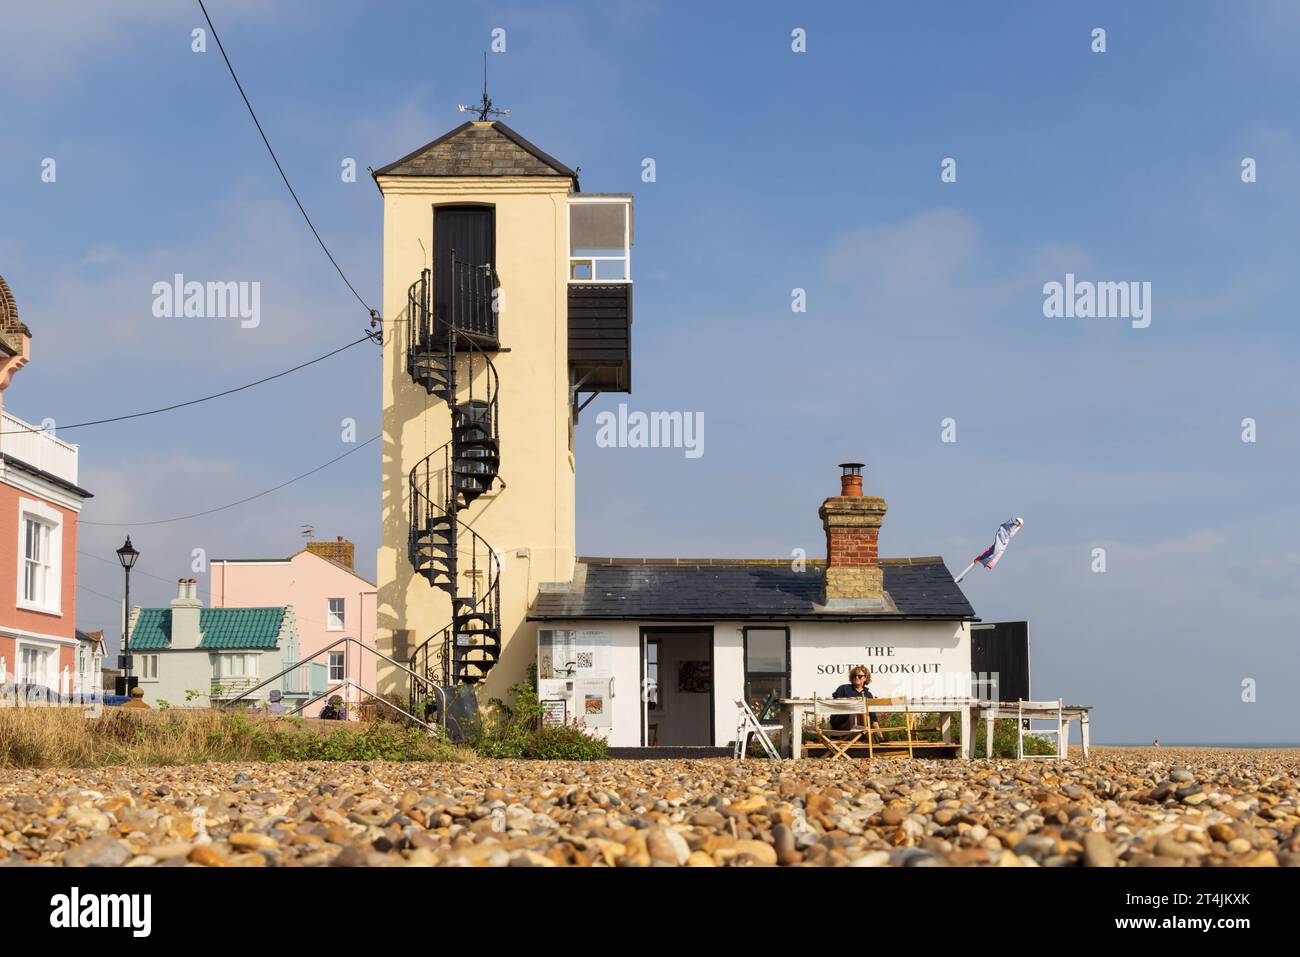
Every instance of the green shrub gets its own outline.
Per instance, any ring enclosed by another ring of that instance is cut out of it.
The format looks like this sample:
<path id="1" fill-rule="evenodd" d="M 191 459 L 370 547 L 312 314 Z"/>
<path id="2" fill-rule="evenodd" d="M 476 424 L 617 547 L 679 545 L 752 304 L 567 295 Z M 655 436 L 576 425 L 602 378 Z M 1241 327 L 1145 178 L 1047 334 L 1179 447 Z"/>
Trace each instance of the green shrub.
<path id="1" fill-rule="evenodd" d="M 999 718 L 994 720 L 993 754 L 995 758 L 1015 758 L 1017 753 L 1017 741 L 1016 718 Z M 1055 753 L 1056 747 L 1054 739 L 1041 737 L 1026 731 L 1024 738 L 1024 750 L 1027 755 L 1046 755 Z M 980 720 L 974 730 L 974 757 L 979 758 L 985 756 L 986 742 L 985 721 Z"/>
<path id="2" fill-rule="evenodd" d="M 542 723 L 543 710 L 538 700 L 535 667 L 530 666 L 527 679 L 512 686 L 509 691 L 513 703 L 508 704 L 500 699 L 492 699 L 484 708 L 478 724 L 467 730 L 467 743 L 479 756 L 495 758 L 517 758 L 551 760 L 602 760 L 608 758 L 608 746 L 604 740 L 588 733 L 583 722 L 547 726 Z"/>

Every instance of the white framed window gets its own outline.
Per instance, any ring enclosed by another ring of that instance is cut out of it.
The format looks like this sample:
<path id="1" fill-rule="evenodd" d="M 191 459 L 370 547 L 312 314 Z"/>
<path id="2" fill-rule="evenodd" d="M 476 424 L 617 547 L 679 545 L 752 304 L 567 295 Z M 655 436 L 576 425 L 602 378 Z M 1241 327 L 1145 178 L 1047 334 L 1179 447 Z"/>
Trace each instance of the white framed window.
<path id="1" fill-rule="evenodd" d="M 138 663 L 137 668 L 137 677 L 142 681 L 158 681 L 158 661 L 159 657 L 156 653 L 146 655 L 137 655 L 133 656 Z"/>
<path id="2" fill-rule="evenodd" d="M 341 598 L 329 598 L 328 603 L 327 630 L 334 631 L 342 630 L 345 626 L 345 599 Z"/>
<path id="3" fill-rule="evenodd" d="M 19 499 L 18 579 L 17 598 L 18 607 L 57 615 L 61 613 L 61 544 L 62 516 L 57 510 L 42 501 Z"/>
<path id="4" fill-rule="evenodd" d="M 17 663 L 16 681 L 20 684 L 34 684 L 56 689 L 57 685 L 57 650 L 52 647 L 19 640 L 17 647 Z"/>
<path id="5" fill-rule="evenodd" d="M 345 681 L 345 657 L 343 652 L 329 652 L 329 680 L 331 683 Z"/>
<path id="6" fill-rule="evenodd" d="M 213 671 L 215 679 L 223 679 L 253 677 L 257 677 L 257 660 L 260 656 L 255 653 L 222 653 L 214 656 Z"/>
<path id="7" fill-rule="evenodd" d="M 569 281 L 597 283 L 630 282 L 630 250 L 632 242 L 632 202 L 629 196 L 584 194 L 570 197 L 568 202 L 569 258 Z"/>

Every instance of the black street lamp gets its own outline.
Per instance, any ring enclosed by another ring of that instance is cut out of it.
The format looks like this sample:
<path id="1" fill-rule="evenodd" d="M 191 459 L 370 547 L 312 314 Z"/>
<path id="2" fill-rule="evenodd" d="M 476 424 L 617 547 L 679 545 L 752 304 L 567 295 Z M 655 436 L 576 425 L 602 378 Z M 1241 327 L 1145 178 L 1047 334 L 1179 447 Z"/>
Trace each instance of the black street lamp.
<path id="1" fill-rule="evenodd" d="M 123 672 L 123 678 L 129 680 L 130 667 L 129 644 L 129 616 L 130 612 L 129 593 L 129 575 L 138 558 L 140 553 L 134 548 L 128 535 L 124 544 L 116 552 L 125 574 L 125 596 L 122 651 L 119 664 Z"/>

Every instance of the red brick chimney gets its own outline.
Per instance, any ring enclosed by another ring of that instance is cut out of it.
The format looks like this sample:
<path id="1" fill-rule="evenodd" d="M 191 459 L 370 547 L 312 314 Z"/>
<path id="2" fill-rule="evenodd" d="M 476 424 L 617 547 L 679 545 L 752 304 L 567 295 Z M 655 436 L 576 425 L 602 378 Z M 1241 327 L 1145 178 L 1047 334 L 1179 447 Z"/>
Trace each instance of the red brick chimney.
<path id="1" fill-rule="evenodd" d="M 309 541 L 306 545 L 306 549 L 312 553 L 333 561 L 350 569 L 354 569 L 354 544 L 340 535 L 335 542 L 325 541 Z"/>
<path id="2" fill-rule="evenodd" d="M 878 558 L 878 534 L 887 506 L 883 498 L 862 496 L 862 463 L 841 463 L 841 495 L 826 499 L 819 510 L 827 540 L 827 563 L 823 586 L 825 603 L 884 603 L 883 577 Z"/>

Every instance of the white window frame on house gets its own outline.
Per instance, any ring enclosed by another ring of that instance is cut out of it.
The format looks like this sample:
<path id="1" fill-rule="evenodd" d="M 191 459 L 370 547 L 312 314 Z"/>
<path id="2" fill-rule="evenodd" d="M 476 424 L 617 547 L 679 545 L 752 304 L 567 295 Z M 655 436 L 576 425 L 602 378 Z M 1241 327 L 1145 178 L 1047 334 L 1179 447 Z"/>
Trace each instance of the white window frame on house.
<path id="1" fill-rule="evenodd" d="M 76 657 L 77 670 L 74 690 L 78 695 L 86 692 L 91 673 L 91 665 L 93 657 L 87 645 L 83 642 L 78 642 Z"/>
<path id="2" fill-rule="evenodd" d="M 568 253 L 568 282 L 598 284 L 628 283 L 632 282 L 631 271 L 630 250 L 632 242 L 632 197 L 624 195 L 581 194 L 568 197 L 566 216 L 566 249 Z M 624 234 L 621 255 L 602 255 L 574 254 L 572 235 L 572 211 L 575 206 L 620 205 L 624 207 L 623 230 Z M 598 278 L 598 263 L 619 263 L 623 264 L 621 277 L 613 278 L 604 277 Z M 590 273 L 585 278 L 575 274 L 585 267 Z"/>
<path id="3" fill-rule="evenodd" d="M 17 608 L 61 616 L 62 569 L 62 536 L 63 518 L 61 513 L 46 503 L 31 499 L 19 498 L 17 557 Z M 43 531 L 43 535 L 38 533 L 37 541 L 44 541 L 46 554 L 37 558 L 38 565 L 36 572 L 41 581 L 39 597 L 29 597 L 27 587 L 29 577 L 28 530 L 28 523 L 36 523 Z"/>
<path id="4" fill-rule="evenodd" d="M 237 652 L 221 652 L 214 655 L 213 668 L 213 680 L 218 683 L 228 679 L 258 678 L 258 660 L 261 656 L 260 653 L 239 651 Z M 241 667 L 242 673 L 227 673 L 227 669 L 234 659 L 242 659 Z"/>
<path id="5" fill-rule="evenodd" d="M 342 631 L 346 626 L 346 598 L 327 598 L 327 619 L 326 630 L 331 631 Z M 338 612 L 335 612 L 335 603 L 338 603 Z"/>
<path id="6" fill-rule="evenodd" d="M 344 652 L 340 651 L 330 651 L 328 658 L 328 670 L 327 679 L 329 683 L 340 682 L 346 680 L 346 660 Z M 337 677 L 335 676 L 336 666 L 336 660 L 338 673 Z"/>
<path id="7" fill-rule="evenodd" d="M 15 668 L 14 681 L 19 684 L 35 684 L 59 691 L 59 644 L 43 642 L 18 637 L 15 641 Z M 33 675 L 28 672 L 24 660 L 24 652 L 28 650 L 33 650 L 44 656 L 44 666 L 41 673 L 33 679 Z"/>
<path id="8" fill-rule="evenodd" d="M 140 682 L 158 682 L 158 672 L 159 654 L 143 654 L 141 655 L 133 655 L 132 657 L 138 659 L 139 664 L 135 674 Z"/>

